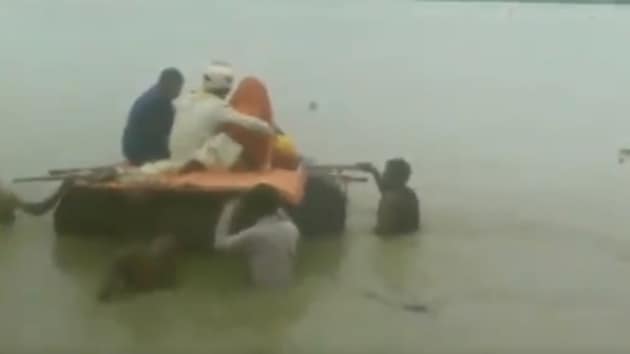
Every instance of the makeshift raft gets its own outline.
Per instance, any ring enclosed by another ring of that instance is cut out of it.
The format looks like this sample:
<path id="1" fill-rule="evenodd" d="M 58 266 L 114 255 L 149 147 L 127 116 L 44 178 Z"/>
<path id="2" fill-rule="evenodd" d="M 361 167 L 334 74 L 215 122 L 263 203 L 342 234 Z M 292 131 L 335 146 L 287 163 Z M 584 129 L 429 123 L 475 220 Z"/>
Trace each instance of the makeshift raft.
<path id="1" fill-rule="evenodd" d="M 209 244 L 219 215 L 226 200 L 260 183 L 266 183 L 275 187 L 283 196 L 286 201 L 286 208 L 305 237 L 339 234 L 345 230 L 347 199 L 343 182 L 333 175 L 311 172 L 301 169 L 295 170 L 278 169 L 265 172 L 196 172 L 183 175 L 164 177 L 150 183 L 123 184 L 116 182 L 77 182 L 62 198 L 54 213 L 54 224 L 56 232 L 61 235 L 70 234 L 84 237 L 99 236 L 133 238 L 152 237 L 158 234 L 171 233 L 190 245 L 205 247 Z"/>

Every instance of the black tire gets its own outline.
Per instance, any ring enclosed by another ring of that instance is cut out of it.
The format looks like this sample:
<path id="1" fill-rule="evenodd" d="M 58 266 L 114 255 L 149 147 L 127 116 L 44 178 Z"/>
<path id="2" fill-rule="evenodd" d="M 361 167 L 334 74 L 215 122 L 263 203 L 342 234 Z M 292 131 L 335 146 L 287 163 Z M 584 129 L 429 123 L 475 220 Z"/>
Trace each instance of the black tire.
<path id="1" fill-rule="evenodd" d="M 322 175 L 312 175 L 308 177 L 305 187 L 305 195 L 303 200 L 300 205 L 289 211 L 298 227 L 302 235 L 308 237 L 330 235 L 339 235 L 345 231 L 347 209 L 347 196 L 341 187 L 333 177 Z"/>

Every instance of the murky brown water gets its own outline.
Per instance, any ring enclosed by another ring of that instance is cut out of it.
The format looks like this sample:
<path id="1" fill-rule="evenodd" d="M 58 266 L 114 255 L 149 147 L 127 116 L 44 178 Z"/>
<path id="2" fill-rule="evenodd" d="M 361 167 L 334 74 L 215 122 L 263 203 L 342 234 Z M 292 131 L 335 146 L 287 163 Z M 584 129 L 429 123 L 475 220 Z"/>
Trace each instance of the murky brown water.
<path id="1" fill-rule="evenodd" d="M 42 173 L 47 168 L 118 161 L 119 138 L 129 104 L 163 66 L 176 65 L 186 72 L 191 85 L 197 84 L 195 74 L 212 58 L 230 59 L 244 73 L 256 73 L 268 80 L 280 122 L 294 133 L 304 151 L 325 161 L 340 162 L 406 156 L 416 168 L 413 183 L 422 198 L 425 230 L 420 237 L 386 242 L 368 235 L 377 195 L 372 185 L 354 186 L 348 233 L 344 239 L 307 242 L 301 248 L 298 285 L 288 293 L 265 293 L 248 289 L 239 258 L 190 256 L 182 266 L 181 288 L 106 307 L 95 303 L 94 294 L 101 273 L 118 245 L 98 240 L 54 239 L 50 219 L 21 218 L 13 230 L 0 230 L 0 348 L 2 352 L 125 353 L 420 353 L 624 352 L 630 349 L 625 331 L 630 324 L 630 237 L 630 170 L 616 164 L 616 149 L 630 142 L 629 66 L 630 8 L 611 6 L 428 3 L 371 1 L 367 2 L 174 2 L 139 0 L 114 5 L 103 1 L 4 1 L 0 12 L 1 142 L 2 179 Z M 426 302 L 432 309 L 428 316 L 404 312 L 363 297 L 364 290 L 377 291 L 393 301 Z M 52 185 L 16 185 L 23 195 L 39 199 Z M 312 99 L 320 103 L 317 113 L 307 110 Z"/>

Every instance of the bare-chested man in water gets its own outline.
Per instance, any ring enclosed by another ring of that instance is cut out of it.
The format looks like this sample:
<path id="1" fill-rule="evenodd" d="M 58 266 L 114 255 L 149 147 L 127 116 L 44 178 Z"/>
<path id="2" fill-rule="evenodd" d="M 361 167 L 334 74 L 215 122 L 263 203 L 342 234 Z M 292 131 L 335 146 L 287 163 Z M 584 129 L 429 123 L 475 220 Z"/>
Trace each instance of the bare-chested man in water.
<path id="1" fill-rule="evenodd" d="M 168 235 L 155 238 L 148 246 L 143 247 L 139 246 L 126 249 L 116 257 L 99 294 L 99 300 L 103 302 L 111 301 L 123 296 L 138 293 L 174 288 L 176 284 L 176 255 L 178 248 L 177 239 L 173 236 Z"/>
<path id="2" fill-rule="evenodd" d="M 381 198 L 379 202 L 377 214 L 377 224 L 374 230 L 376 234 L 384 236 L 408 234 L 418 231 L 420 226 L 420 217 L 419 202 L 416 193 L 406 185 L 412 172 L 410 165 L 402 158 L 387 160 L 383 174 L 381 174 L 375 166 L 370 163 L 361 163 L 357 165 L 360 169 L 373 175 L 381 194 Z"/>

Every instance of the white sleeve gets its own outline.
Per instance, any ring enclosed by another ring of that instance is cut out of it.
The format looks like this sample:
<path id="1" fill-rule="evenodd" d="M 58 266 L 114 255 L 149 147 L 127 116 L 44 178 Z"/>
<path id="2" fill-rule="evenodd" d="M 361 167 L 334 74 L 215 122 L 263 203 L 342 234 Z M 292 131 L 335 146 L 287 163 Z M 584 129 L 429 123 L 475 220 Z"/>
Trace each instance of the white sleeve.
<path id="1" fill-rule="evenodd" d="M 225 250 L 238 249 L 242 247 L 249 239 L 256 237 L 255 230 L 250 228 L 242 231 L 233 235 L 230 235 L 226 237 L 215 238 L 215 248 L 218 249 Z"/>
<path id="2" fill-rule="evenodd" d="M 215 231 L 214 244 L 214 248 L 219 249 L 226 250 L 239 248 L 250 238 L 254 236 L 254 235 L 251 229 L 246 229 L 234 235 L 229 235 L 229 229 L 233 216 L 235 210 L 239 203 L 239 199 L 233 199 L 226 203 L 219 218 Z"/>
<path id="3" fill-rule="evenodd" d="M 219 247 L 217 245 L 225 243 L 225 241 L 228 237 L 228 233 L 229 229 L 233 216 L 235 210 L 239 203 L 239 199 L 232 199 L 227 202 L 223 207 L 215 228 L 214 245 L 215 247 Z"/>
<path id="4" fill-rule="evenodd" d="M 249 130 L 255 131 L 269 135 L 273 135 L 273 130 L 271 126 L 262 120 L 248 115 L 243 114 L 233 109 L 233 108 L 226 104 L 227 105 L 222 106 L 218 114 L 218 118 L 221 123 L 230 123 L 238 125 Z"/>
<path id="5" fill-rule="evenodd" d="M 297 252 L 298 241 L 299 241 L 300 236 L 299 231 L 295 225 L 295 232 L 291 233 L 290 244 L 290 254 L 291 256 L 295 256 Z"/>

